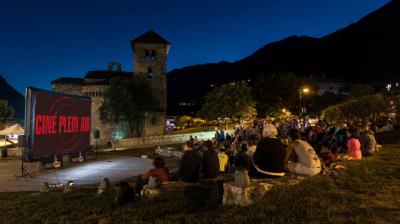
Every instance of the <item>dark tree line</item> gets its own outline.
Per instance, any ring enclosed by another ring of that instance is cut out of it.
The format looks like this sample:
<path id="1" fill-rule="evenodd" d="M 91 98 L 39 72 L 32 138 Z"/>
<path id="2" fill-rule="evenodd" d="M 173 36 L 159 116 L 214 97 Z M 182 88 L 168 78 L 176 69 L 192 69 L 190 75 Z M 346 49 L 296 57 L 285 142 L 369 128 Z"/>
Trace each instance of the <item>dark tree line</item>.
<path id="1" fill-rule="evenodd" d="M 204 103 L 198 114 L 200 117 L 208 119 L 215 119 L 218 117 L 237 117 L 241 114 L 248 114 L 248 108 L 256 108 L 256 113 L 249 113 L 256 114 L 261 117 L 268 115 L 275 115 L 281 113 L 283 108 L 294 113 L 299 113 L 301 107 L 305 106 L 309 114 L 319 115 L 324 109 L 332 105 L 341 103 L 349 99 L 354 99 L 361 96 L 372 95 L 375 93 L 375 87 L 368 85 L 350 85 L 346 87 L 338 94 L 328 92 L 324 94 L 318 94 L 318 85 L 313 80 L 302 77 L 298 77 L 294 74 L 289 72 L 277 72 L 270 74 L 262 74 L 255 78 L 251 85 L 247 85 L 246 82 L 236 82 L 243 84 L 235 86 L 228 84 L 216 87 L 204 97 Z M 303 93 L 300 101 L 300 93 L 305 86 L 309 89 L 309 93 Z M 247 91 L 240 89 L 244 87 Z"/>
<path id="2" fill-rule="evenodd" d="M 12 119 L 13 115 L 14 115 L 14 111 L 13 107 L 9 106 L 7 101 L 3 100 L 0 100 L 0 129 L 2 129 L 6 123 L 8 121 L 6 120 Z"/>

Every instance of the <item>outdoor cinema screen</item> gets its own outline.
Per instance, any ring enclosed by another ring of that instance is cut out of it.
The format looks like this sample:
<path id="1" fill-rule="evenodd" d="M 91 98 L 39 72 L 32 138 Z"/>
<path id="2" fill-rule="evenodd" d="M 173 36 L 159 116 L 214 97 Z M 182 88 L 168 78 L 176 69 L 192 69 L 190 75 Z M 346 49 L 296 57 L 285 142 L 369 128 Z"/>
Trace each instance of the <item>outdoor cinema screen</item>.
<path id="1" fill-rule="evenodd" d="M 91 102 L 90 98 L 86 97 L 69 95 L 32 88 L 28 88 L 26 96 L 26 122 L 28 133 L 28 143 L 30 154 L 34 159 L 49 155 L 57 155 L 88 150 L 90 147 L 91 120 Z"/>

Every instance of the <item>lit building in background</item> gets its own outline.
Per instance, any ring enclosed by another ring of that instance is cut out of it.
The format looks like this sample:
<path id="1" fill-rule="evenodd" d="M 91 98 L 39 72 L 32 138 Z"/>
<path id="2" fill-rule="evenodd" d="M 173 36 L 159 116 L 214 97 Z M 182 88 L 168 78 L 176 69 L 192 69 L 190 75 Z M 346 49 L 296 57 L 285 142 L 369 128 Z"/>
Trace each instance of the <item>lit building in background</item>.
<path id="1" fill-rule="evenodd" d="M 92 130 L 91 141 L 94 142 L 94 131 L 99 131 L 99 144 L 106 144 L 110 145 L 115 139 L 120 139 L 126 136 L 126 131 L 122 128 L 116 128 L 119 130 L 112 130 L 112 125 L 106 122 L 105 115 L 102 107 L 105 97 L 105 93 L 111 79 L 115 77 L 129 77 L 134 78 L 135 75 L 144 76 L 151 82 L 154 93 L 158 99 L 160 111 L 148 111 L 143 132 L 145 136 L 155 136 L 164 135 L 166 128 L 166 111 L 167 101 L 166 97 L 167 85 L 166 72 L 167 74 L 167 57 L 170 47 L 170 43 L 154 31 L 149 31 L 130 42 L 134 54 L 133 65 L 135 72 L 122 71 L 121 64 L 114 62 L 109 63 L 107 70 L 88 71 L 84 78 L 75 78 L 63 77 L 51 82 L 53 91 L 76 95 L 87 96 L 92 98 L 92 107 L 91 118 Z"/>

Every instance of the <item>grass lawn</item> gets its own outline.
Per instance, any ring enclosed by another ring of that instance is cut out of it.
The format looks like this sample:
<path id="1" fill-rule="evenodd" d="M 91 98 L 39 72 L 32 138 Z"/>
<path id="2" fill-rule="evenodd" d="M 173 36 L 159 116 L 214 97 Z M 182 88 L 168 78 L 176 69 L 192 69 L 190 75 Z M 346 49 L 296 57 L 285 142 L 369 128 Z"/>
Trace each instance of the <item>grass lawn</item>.
<path id="1" fill-rule="evenodd" d="M 206 188 L 192 188 L 179 191 L 166 193 L 157 199 L 137 201 L 120 208 L 113 208 L 113 193 L 97 196 L 95 188 L 84 188 L 65 194 L 58 192 L 43 194 L 30 192 L 10 193 L 0 193 L 0 223 L 97 223 L 101 220 L 107 223 L 322 223 L 400 223 L 400 155 L 399 144 L 384 145 L 384 150 L 376 156 L 359 161 L 348 161 L 343 163 L 347 169 L 339 170 L 337 174 L 321 175 L 309 178 L 298 185 L 292 186 L 279 186 L 268 192 L 263 202 L 248 207 L 226 206 L 218 205 L 213 185 Z"/>

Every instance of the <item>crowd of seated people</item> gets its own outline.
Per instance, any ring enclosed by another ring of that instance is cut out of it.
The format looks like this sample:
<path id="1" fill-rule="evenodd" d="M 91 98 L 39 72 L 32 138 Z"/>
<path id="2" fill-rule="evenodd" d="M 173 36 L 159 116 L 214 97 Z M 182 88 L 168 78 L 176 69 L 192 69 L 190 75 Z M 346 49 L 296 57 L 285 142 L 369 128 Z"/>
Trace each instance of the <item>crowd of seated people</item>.
<path id="1" fill-rule="evenodd" d="M 290 173 L 313 176 L 320 173 L 322 169 L 331 167 L 339 159 L 360 160 L 365 156 L 372 156 L 378 149 L 374 134 L 370 127 L 371 123 L 364 121 L 355 126 L 348 127 L 344 122 L 337 125 L 329 125 L 325 122 L 319 122 L 315 125 L 300 129 L 297 122 L 290 121 L 278 124 L 254 122 L 253 126 L 248 128 L 237 127 L 233 134 L 228 136 L 223 132 L 217 132 L 212 140 L 202 141 L 192 138 L 183 145 L 182 149 L 184 153 L 180 160 L 178 171 L 175 179 L 186 182 L 197 182 L 200 178 L 213 179 L 224 173 L 231 173 L 238 169 L 246 169 L 251 178 L 278 178 Z M 136 193 L 141 190 L 151 176 L 156 174 L 160 183 L 169 181 L 168 171 L 162 158 L 156 157 L 153 162 L 155 167 L 138 178 Z"/>

